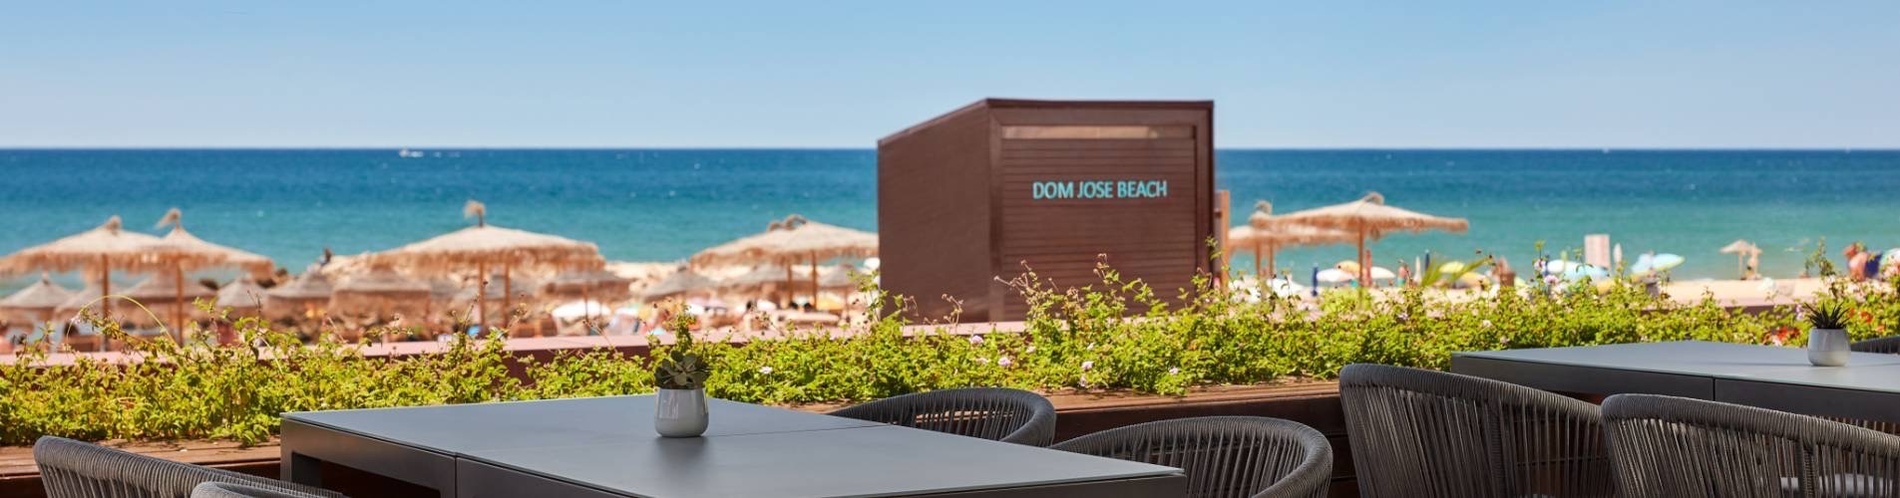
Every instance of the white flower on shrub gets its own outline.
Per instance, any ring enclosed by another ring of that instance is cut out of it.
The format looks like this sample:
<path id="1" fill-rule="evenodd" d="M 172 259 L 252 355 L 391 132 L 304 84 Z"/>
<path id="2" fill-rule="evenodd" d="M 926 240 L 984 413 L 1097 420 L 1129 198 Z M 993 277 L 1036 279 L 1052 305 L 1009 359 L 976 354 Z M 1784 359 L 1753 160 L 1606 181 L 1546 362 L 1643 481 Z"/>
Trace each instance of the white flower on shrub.
<path id="1" fill-rule="evenodd" d="M 1000 366 L 1005 367 L 1012 366 L 1013 362 L 1009 356 L 1005 356 L 998 359 L 996 363 Z"/>
<path id="2" fill-rule="evenodd" d="M 1091 370 L 1094 364 L 1092 360 L 1082 362 L 1081 366 L 1081 370 L 1086 371 Z"/>
<path id="3" fill-rule="evenodd" d="M 767 366 L 763 366 L 758 370 L 760 374 L 769 375 L 773 373 L 774 371 L 773 367 Z"/>
<path id="4" fill-rule="evenodd" d="M 1030 346 L 1029 346 L 1025 349 L 1025 353 L 1033 353 L 1036 351 L 1036 347 L 1032 345 Z"/>
<path id="5" fill-rule="evenodd" d="M 1177 367 L 1171 367 L 1168 371 L 1169 375 L 1178 375 L 1179 373 L 1179 368 Z"/>
<path id="6" fill-rule="evenodd" d="M 1481 320 L 1481 326 L 1485 328 L 1489 328 L 1493 327 L 1493 323 L 1489 319 Z"/>
<path id="7" fill-rule="evenodd" d="M 980 335 L 971 335 L 968 340 L 973 345 L 980 345 L 984 343 L 984 338 Z"/>

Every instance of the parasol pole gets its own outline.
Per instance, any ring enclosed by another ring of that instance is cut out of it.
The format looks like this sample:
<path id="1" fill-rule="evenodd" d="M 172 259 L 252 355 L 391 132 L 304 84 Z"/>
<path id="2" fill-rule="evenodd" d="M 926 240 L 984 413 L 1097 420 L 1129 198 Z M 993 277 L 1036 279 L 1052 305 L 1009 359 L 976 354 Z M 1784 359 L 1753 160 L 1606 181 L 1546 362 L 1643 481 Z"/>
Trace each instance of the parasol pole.
<path id="1" fill-rule="evenodd" d="M 1277 244 L 1266 245 L 1267 276 L 1271 277 L 1277 270 Z"/>
<path id="2" fill-rule="evenodd" d="M 810 303 L 814 311 L 817 309 L 817 302 L 819 290 L 818 259 L 816 251 L 810 251 L 810 275 L 812 283 L 812 290 Z"/>
<path id="3" fill-rule="evenodd" d="M 184 298 L 184 273 L 180 264 L 174 264 L 175 289 L 174 320 L 177 328 L 174 334 L 174 340 L 179 344 L 184 344 L 185 324 L 185 313 L 183 300 Z"/>
<path id="4" fill-rule="evenodd" d="M 502 268 L 503 272 L 502 276 L 504 296 L 504 307 L 502 311 L 505 317 L 511 316 L 512 311 L 511 266 L 504 264 Z M 508 327 L 512 328 L 513 324 L 507 324 Z M 506 324 L 506 317 L 503 322 Z"/>
<path id="5" fill-rule="evenodd" d="M 1362 288 L 1370 288 L 1370 266 L 1367 261 L 1366 238 L 1367 234 L 1364 224 L 1360 223 L 1358 226 L 1357 259 L 1359 262 L 1360 278 L 1359 282 Z"/>
<path id="6" fill-rule="evenodd" d="M 112 300 L 110 297 L 110 277 L 111 268 L 110 261 L 105 255 L 101 255 L 101 296 L 100 303 L 103 308 L 103 315 L 106 321 L 112 320 Z M 106 350 L 108 341 L 103 335 L 102 331 L 94 331 L 100 335 L 98 348 L 102 352 Z"/>
<path id="7" fill-rule="evenodd" d="M 1261 248 L 1262 244 L 1258 241 L 1258 237 L 1255 237 L 1252 253 L 1253 253 L 1256 270 L 1256 279 L 1258 280 L 1263 279 L 1266 274 L 1265 268 L 1261 266 L 1262 260 Z"/>
<path id="8" fill-rule="evenodd" d="M 788 308 L 794 299 L 796 283 L 791 262 L 787 261 L 785 266 L 786 276 L 782 291 L 787 299 L 786 304 Z"/>
<path id="9" fill-rule="evenodd" d="M 477 295 L 478 303 L 477 313 L 478 315 L 477 325 L 483 333 L 487 333 L 486 321 L 487 317 L 486 308 L 486 300 L 487 268 L 485 261 L 478 264 L 478 291 Z"/>

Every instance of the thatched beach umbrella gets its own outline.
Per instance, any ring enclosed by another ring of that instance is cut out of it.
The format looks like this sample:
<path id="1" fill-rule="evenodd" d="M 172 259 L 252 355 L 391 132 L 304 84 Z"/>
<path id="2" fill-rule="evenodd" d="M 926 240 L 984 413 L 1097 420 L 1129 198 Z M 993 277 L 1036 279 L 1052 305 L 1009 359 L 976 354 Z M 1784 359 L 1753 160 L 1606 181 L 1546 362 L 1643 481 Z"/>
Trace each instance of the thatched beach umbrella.
<path id="1" fill-rule="evenodd" d="M 1249 218 L 1249 224 L 1231 228 L 1228 233 L 1227 247 L 1230 252 L 1247 251 L 1253 254 L 1257 277 L 1266 278 L 1274 273 L 1275 255 L 1279 249 L 1292 246 L 1337 244 L 1355 241 L 1355 234 L 1341 230 L 1325 228 L 1302 224 L 1276 224 L 1271 214 L 1271 204 L 1266 201 L 1259 201 L 1256 205 L 1256 210 Z M 1261 266 L 1264 255 L 1265 265 Z"/>
<path id="2" fill-rule="evenodd" d="M 182 213 L 178 208 L 171 208 L 159 221 L 158 227 L 163 228 L 168 226 L 172 229 L 165 237 L 147 246 L 150 256 L 157 264 L 170 272 L 168 281 L 183 282 L 187 271 L 213 267 L 230 267 L 242 269 L 255 274 L 268 274 L 274 266 L 271 260 L 260 255 L 204 241 L 186 231 L 182 224 Z M 167 299 L 172 300 L 176 339 L 182 340 L 186 325 L 186 308 L 189 303 L 186 299 L 186 285 L 173 285 L 178 292 Z"/>
<path id="3" fill-rule="evenodd" d="M 1744 261 L 1753 258 L 1758 259 L 1761 250 L 1754 244 L 1742 239 L 1739 239 L 1720 249 L 1720 252 L 1726 254 L 1736 254 L 1738 258 L 1738 272 L 1742 274 L 1743 278 L 1747 278 L 1747 267 Z"/>
<path id="4" fill-rule="evenodd" d="M 472 288 L 463 288 L 455 292 L 451 301 L 451 306 L 460 307 L 489 300 L 502 300 L 506 302 L 512 302 L 515 297 L 525 298 L 536 294 L 536 284 L 523 279 L 512 279 L 502 278 L 497 275 L 491 275 L 490 281 L 498 280 L 504 283 L 500 285 L 484 285 Z M 504 315 L 510 312 L 511 308 L 504 308 Z"/>
<path id="5" fill-rule="evenodd" d="M 1264 224 L 1269 228 L 1305 225 L 1342 230 L 1353 234 L 1356 238 L 1360 265 L 1359 278 L 1362 285 L 1370 285 L 1371 255 L 1364 245 L 1368 239 L 1375 240 L 1392 231 L 1404 231 L 1419 232 L 1430 229 L 1463 232 L 1469 228 L 1468 220 L 1460 218 L 1447 218 L 1434 216 L 1385 205 L 1383 196 L 1374 191 L 1360 200 L 1342 204 L 1317 208 L 1272 217 Z"/>
<path id="6" fill-rule="evenodd" d="M 344 313 L 369 314 L 380 317 L 405 311 L 426 312 L 432 289 L 426 282 L 409 278 L 399 274 L 386 265 L 372 265 L 369 272 L 346 279 L 335 287 L 329 305 L 331 310 Z"/>
<path id="7" fill-rule="evenodd" d="M 812 265 L 811 273 L 812 293 L 814 303 L 819 286 L 817 268 L 821 261 L 841 257 L 868 257 L 876 255 L 878 242 L 877 234 L 811 221 L 794 213 L 783 220 L 772 222 L 765 232 L 745 237 L 703 251 L 693 256 L 691 262 L 702 267 L 733 264 L 770 264 L 789 265 L 803 262 Z M 789 266 L 787 280 L 791 279 Z"/>
<path id="8" fill-rule="evenodd" d="M 175 311 L 173 316 L 183 323 L 185 304 L 201 298 L 215 298 L 216 292 L 196 282 L 183 280 L 182 274 L 161 272 L 134 285 L 123 292 L 124 296 L 150 309 L 166 305 L 172 305 Z M 130 323 L 146 324 L 148 318 L 157 319 L 150 315 L 133 312 L 126 317 Z M 175 338 L 182 341 L 182 328 L 174 332 Z"/>
<path id="9" fill-rule="evenodd" d="M 250 275 L 246 274 L 225 285 L 216 292 L 215 305 L 220 308 L 231 309 L 235 313 L 242 315 L 253 315 L 261 312 L 265 298 L 265 289 L 258 285 Z"/>
<path id="10" fill-rule="evenodd" d="M 555 236 L 486 225 L 484 204 L 471 200 L 464 206 L 464 216 L 476 219 L 476 225 L 388 251 L 369 255 L 371 264 L 387 264 L 425 275 L 447 275 L 474 266 L 484 288 L 491 268 L 500 268 L 503 288 L 509 288 L 512 269 L 531 267 L 551 269 L 596 269 L 605 264 L 595 244 Z M 486 293 L 478 294 L 478 305 L 486 318 Z M 511 307 L 511 293 L 503 293 L 504 308 Z"/>
<path id="11" fill-rule="evenodd" d="M 75 293 L 52 282 L 49 276 L 43 274 L 38 282 L 0 299 L 0 314 L 7 314 L 44 324 L 52 322 L 58 307 L 72 298 Z"/>
<path id="12" fill-rule="evenodd" d="M 693 293 L 707 293 L 719 287 L 718 282 L 697 273 L 688 268 L 682 267 L 678 271 L 649 287 L 642 292 L 642 296 L 649 301 Z"/>
<path id="13" fill-rule="evenodd" d="M 765 264 L 756 266 L 751 270 L 744 274 L 721 281 L 719 286 L 729 292 L 752 294 L 763 293 L 774 287 L 789 290 L 793 280 L 791 276 L 796 272 L 790 266 Z"/>
<path id="14" fill-rule="evenodd" d="M 599 301 L 603 302 L 624 300 L 631 297 L 630 285 L 633 281 L 611 272 L 595 269 L 562 272 L 544 284 L 543 293 L 558 297 L 578 297 L 581 302 Z M 581 308 L 583 312 L 592 312 L 592 307 Z"/>
<path id="15" fill-rule="evenodd" d="M 279 317 L 297 316 L 300 312 L 304 315 L 314 315 L 326 309 L 334 291 L 332 283 L 319 267 L 313 265 L 303 273 L 289 281 L 264 292 L 264 305 L 268 316 Z"/>
<path id="16" fill-rule="evenodd" d="M 0 274 L 17 274 L 35 271 L 55 271 L 60 272 L 83 270 L 97 274 L 98 295 L 111 295 L 110 275 L 115 270 L 142 272 L 158 269 L 156 262 L 149 257 L 149 245 L 158 242 L 159 238 L 147 234 L 123 231 L 122 220 L 115 214 L 99 227 L 41 245 L 27 248 L 0 259 Z M 104 312 L 110 317 L 110 307 Z"/>
<path id="17" fill-rule="evenodd" d="M 857 272 L 851 267 L 847 265 L 840 265 L 827 268 L 821 272 L 819 280 L 819 288 L 829 290 L 855 290 L 858 284 L 855 278 Z"/>

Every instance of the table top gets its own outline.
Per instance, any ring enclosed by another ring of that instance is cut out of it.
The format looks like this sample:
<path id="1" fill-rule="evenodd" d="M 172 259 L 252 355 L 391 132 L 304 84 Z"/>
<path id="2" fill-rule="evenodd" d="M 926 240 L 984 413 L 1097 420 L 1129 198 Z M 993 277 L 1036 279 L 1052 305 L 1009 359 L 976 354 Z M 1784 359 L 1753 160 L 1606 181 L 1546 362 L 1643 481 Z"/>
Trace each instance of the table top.
<path id="1" fill-rule="evenodd" d="M 1811 379 L 1843 378 L 1839 372 L 1876 367 L 1900 366 L 1900 355 L 1853 352 L 1847 365 L 1842 367 L 1820 367 L 1811 365 L 1803 348 L 1696 341 L 1615 344 L 1611 345 L 1467 352 L 1455 353 L 1461 357 L 1697 376 L 1714 378 Z"/>
<path id="2" fill-rule="evenodd" d="M 704 438 L 660 438 L 652 428 L 653 396 L 598 398 L 285 414 L 287 419 L 461 457 L 529 474 L 632 496 L 669 497 L 734 496 L 895 496 L 1178 475 L 1178 469 L 749 404 L 709 399 L 710 423 Z"/>

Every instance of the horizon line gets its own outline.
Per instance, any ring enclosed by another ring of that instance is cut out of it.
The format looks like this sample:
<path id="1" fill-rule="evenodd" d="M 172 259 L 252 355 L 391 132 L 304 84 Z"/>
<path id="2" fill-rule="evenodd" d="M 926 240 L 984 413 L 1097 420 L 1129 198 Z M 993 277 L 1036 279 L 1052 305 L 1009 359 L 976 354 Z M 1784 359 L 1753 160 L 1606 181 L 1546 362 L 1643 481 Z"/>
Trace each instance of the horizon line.
<path id="1" fill-rule="evenodd" d="M 849 146 L 0 146 L 0 151 L 393 151 L 410 150 L 426 152 L 433 151 L 876 151 L 877 147 Z M 1552 151 L 1690 151 L 1821 152 L 1900 152 L 1900 146 L 1856 147 L 1736 147 L 1714 146 L 1646 146 L 1626 147 L 1604 146 L 1293 146 L 1215 146 L 1216 151 Z"/>

